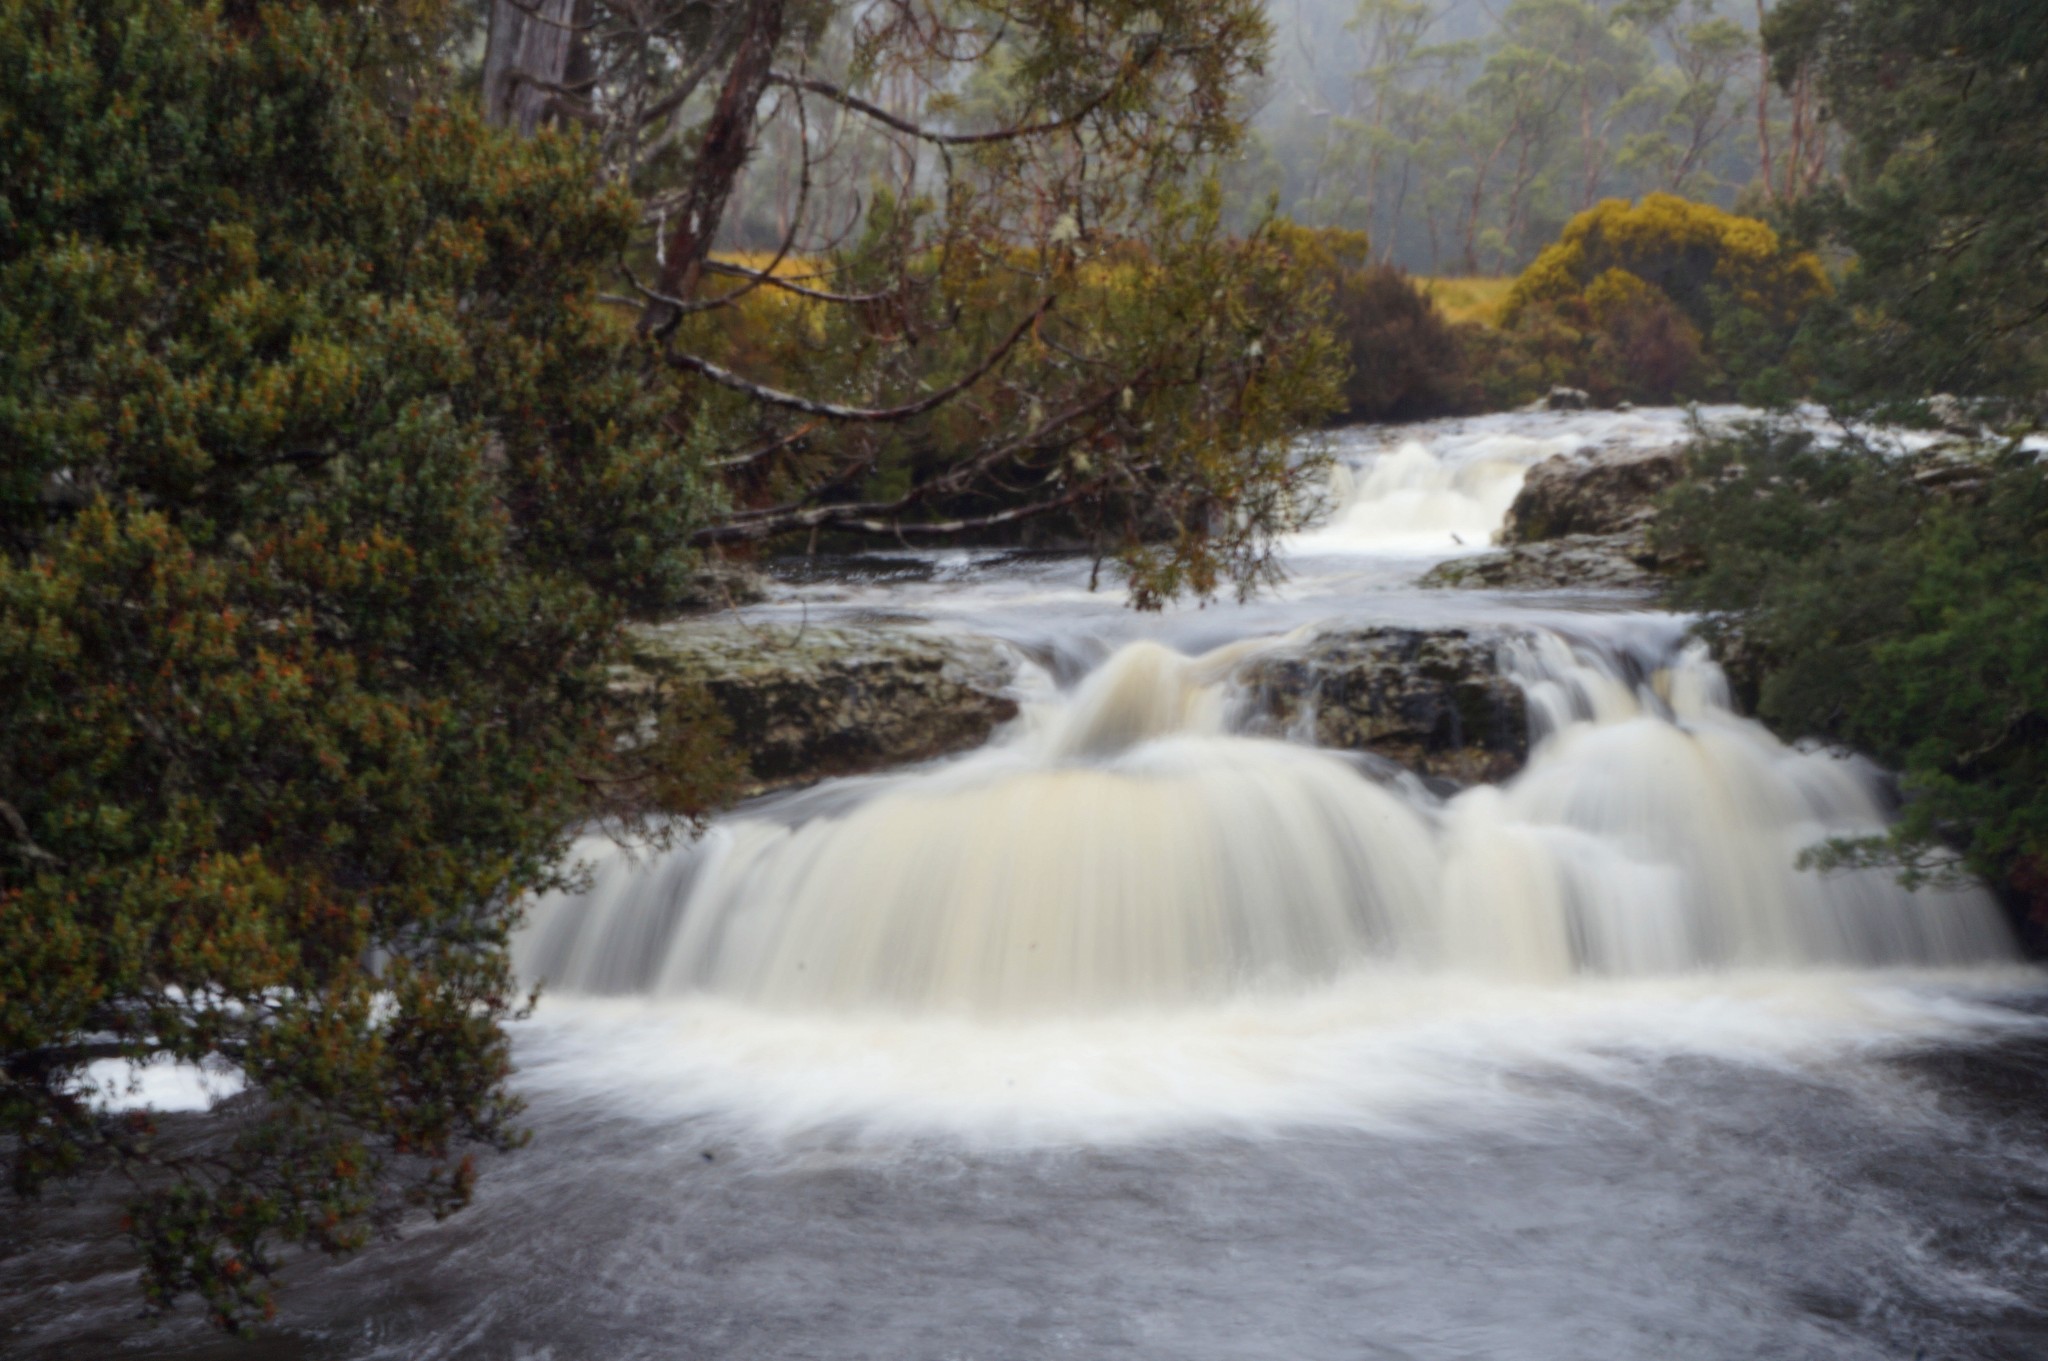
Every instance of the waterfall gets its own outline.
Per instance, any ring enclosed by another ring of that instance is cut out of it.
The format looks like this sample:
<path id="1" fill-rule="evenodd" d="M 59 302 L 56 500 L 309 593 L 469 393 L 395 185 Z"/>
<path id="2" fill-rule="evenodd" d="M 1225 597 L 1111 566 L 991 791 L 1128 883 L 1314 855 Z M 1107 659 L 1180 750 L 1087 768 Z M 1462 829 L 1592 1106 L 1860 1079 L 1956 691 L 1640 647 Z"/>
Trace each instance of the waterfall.
<path id="1" fill-rule="evenodd" d="M 1324 523 L 1295 540 L 1298 551 L 1443 551 L 1459 547 L 1483 548 L 1501 523 L 1532 464 L 1572 446 L 1572 442 L 1502 435 L 1478 442 L 1454 456 L 1443 456 L 1416 441 L 1408 441 L 1358 471 L 1341 462 L 1333 467 L 1328 497 L 1331 509 Z"/>
<path id="2" fill-rule="evenodd" d="M 560 994 L 697 997 L 779 1013 L 999 1019 L 1106 1016 L 1295 994 L 1346 974 L 1545 986 L 1585 977 L 1660 979 L 1730 970 L 1973 964 L 2011 959 L 2014 945 L 1992 899 L 1973 883 L 1928 884 L 1910 891 L 1881 870 L 1801 870 L 1801 852 L 1827 839 L 1880 833 L 1889 821 L 1883 775 L 1861 759 L 1785 743 L 1733 710 L 1723 674 L 1672 615 L 1518 619 L 1497 661 L 1524 692 L 1533 748 L 1514 778 L 1441 797 L 1387 764 L 1313 746 L 1307 713 L 1284 738 L 1260 732 L 1235 680 L 1248 657 L 1292 640 L 1269 625 L 1225 645 L 1176 649 L 1073 629 L 1020 686 L 1021 714 L 982 749 L 953 760 L 769 799 L 723 818 L 702 841 L 649 858 L 599 841 L 578 848 L 594 869 L 589 891 L 540 900 L 514 944 L 516 968 Z M 1289 545 L 1299 558 L 1408 557 L 1486 543 L 1533 463 L 1587 443 L 1645 444 L 1682 437 L 1683 412 L 1538 423 L 1512 416 L 1463 422 L 1436 439 L 1357 448 L 1333 470 L 1328 521 Z"/>
<path id="3" fill-rule="evenodd" d="M 1189 659 L 1148 641 L 1127 645 L 1071 692 L 1035 705 L 989 747 L 952 762 L 863 783 L 856 797 L 737 816 L 653 867 L 611 851 L 588 895 L 541 902 L 518 950 L 520 971 L 565 992 L 707 993 L 784 1009 L 879 1009 L 1008 1017 L 1180 1006 L 1307 984 L 1368 963 L 1538 982 L 1584 975 L 1658 976 L 1739 966 L 1947 965 L 2006 959 L 2012 949 L 1993 902 L 1978 887 L 1905 888 L 1878 870 L 1820 874 L 1796 867 L 1800 850 L 1830 836 L 1870 834 L 1886 825 L 1878 772 L 1854 758 L 1789 747 L 1730 709 L 1724 678 L 1700 648 L 1671 640 L 1653 657 L 1531 629 L 1501 659 L 1527 693 L 1537 743 L 1518 777 L 1437 800 L 1408 783 L 1382 783 L 1343 754 L 1228 730 L 1230 676 L 1246 644 Z"/>

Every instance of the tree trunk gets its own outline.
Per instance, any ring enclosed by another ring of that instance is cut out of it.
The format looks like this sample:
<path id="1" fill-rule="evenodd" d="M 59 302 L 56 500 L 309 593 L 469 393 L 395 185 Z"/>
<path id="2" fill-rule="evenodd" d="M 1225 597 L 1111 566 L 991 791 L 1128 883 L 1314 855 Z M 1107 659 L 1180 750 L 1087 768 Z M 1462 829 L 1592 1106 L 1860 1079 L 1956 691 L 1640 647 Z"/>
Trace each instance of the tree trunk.
<path id="1" fill-rule="evenodd" d="M 773 56 L 782 36 L 785 0 L 750 0 L 744 26 L 673 220 L 675 224 L 666 244 L 656 290 L 667 299 L 686 299 L 693 291 L 722 220 L 732 189 L 752 150 L 758 110 L 772 71 Z M 643 334 L 665 334 L 681 315 L 673 302 L 650 301 L 638 324 Z"/>
<path id="2" fill-rule="evenodd" d="M 1757 94 L 1757 122 L 1760 178 L 1767 192 L 1775 199 L 1777 195 L 1773 179 L 1773 158 L 1769 125 L 1770 56 L 1762 35 L 1766 19 L 1765 0 L 1757 0 L 1759 68 Z"/>
<path id="3" fill-rule="evenodd" d="M 486 120 L 496 125 L 515 127 L 521 136 L 531 136 L 537 131 L 568 74 L 576 31 L 578 0 L 493 0 L 483 79 Z"/>

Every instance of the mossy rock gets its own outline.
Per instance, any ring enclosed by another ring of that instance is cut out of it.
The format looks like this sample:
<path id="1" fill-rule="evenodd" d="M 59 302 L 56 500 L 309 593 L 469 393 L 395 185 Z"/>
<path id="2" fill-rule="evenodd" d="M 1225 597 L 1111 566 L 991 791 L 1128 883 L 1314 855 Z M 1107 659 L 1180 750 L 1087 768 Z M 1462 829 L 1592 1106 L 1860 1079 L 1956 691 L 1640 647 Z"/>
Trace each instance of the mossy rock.
<path id="1" fill-rule="evenodd" d="M 1461 629 L 1423 630 L 1391 627 L 1326 630 L 1297 645 L 1249 658 L 1237 678 L 1258 723 L 1271 731 L 1310 734 L 1320 746 L 1375 754 L 1395 761 L 1419 775 L 1465 783 L 1499 780 L 1519 770 L 1527 756 L 1528 717 L 1521 688 L 1500 672 L 1496 658 L 1504 634 Z"/>
<path id="2" fill-rule="evenodd" d="M 643 628 L 636 633 L 633 661 L 641 682 L 655 675 L 702 690 L 726 717 L 734 744 L 746 755 L 747 794 L 902 765 L 972 749 L 1017 713 L 1017 704 L 1005 692 L 1015 672 L 1015 659 L 997 643 L 916 625 L 854 624 L 791 626 L 755 624 L 731 614 Z"/>

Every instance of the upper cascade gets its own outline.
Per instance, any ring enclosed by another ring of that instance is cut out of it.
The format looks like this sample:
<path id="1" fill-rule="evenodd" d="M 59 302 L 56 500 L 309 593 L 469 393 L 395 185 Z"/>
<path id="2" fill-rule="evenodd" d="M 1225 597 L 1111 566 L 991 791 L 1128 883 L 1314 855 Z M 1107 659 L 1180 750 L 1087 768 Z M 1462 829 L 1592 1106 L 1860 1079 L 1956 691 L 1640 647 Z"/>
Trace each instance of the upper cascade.
<path id="1" fill-rule="evenodd" d="M 1302 548 L 1351 551 L 1420 550 L 1486 545 L 1501 526 L 1531 464 L 1556 451 L 1556 441 L 1499 435 L 1461 461 L 1444 458 L 1412 440 L 1357 471 L 1341 462 L 1332 466 L 1328 493 L 1329 511 L 1320 524 L 1297 540 Z"/>

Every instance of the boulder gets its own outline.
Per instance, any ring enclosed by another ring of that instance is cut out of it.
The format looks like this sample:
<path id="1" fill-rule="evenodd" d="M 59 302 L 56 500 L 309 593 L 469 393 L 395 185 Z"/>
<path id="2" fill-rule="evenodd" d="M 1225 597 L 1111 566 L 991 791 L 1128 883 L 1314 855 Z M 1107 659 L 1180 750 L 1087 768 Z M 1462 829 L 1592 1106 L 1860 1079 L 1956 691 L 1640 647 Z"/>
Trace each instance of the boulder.
<path id="1" fill-rule="evenodd" d="M 761 601 L 768 596 L 771 583 L 766 574 L 749 564 L 706 558 L 691 574 L 678 597 L 671 604 L 677 613 L 699 613 L 712 612 Z"/>
<path id="2" fill-rule="evenodd" d="M 730 613 L 645 628 L 636 632 L 634 667 L 641 672 L 700 687 L 730 722 L 735 745 L 747 756 L 747 794 L 806 783 L 825 777 L 869 772 L 950 754 L 982 744 L 996 726 L 1016 716 L 1018 706 L 1005 692 L 1016 670 L 1014 657 L 993 641 L 955 635 L 917 624 L 878 622 L 801 626 L 757 624 Z"/>
<path id="3" fill-rule="evenodd" d="M 1647 550 L 1641 534 L 1575 535 L 1534 543 L 1520 543 L 1493 552 L 1448 560 L 1427 573 L 1419 582 L 1423 587 L 1516 590 L 1581 590 L 1653 592 L 1658 588 L 1654 555 Z"/>
<path id="4" fill-rule="evenodd" d="M 1522 767 L 1528 749 L 1528 722 L 1522 689 L 1499 672 L 1496 657 L 1503 635 L 1476 630 L 1368 627 L 1327 630 L 1300 642 L 1251 656 L 1236 678 L 1257 726 L 1312 738 L 1318 745 L 1373 754 L 1393 760 L 1422 776 L 1467 783 L 1502 779 Z"/>
<path id="5" fill-rule="evenodd" d="M 1553 456 L 1531 469 L 1508 512 L 1499 539 L 1505 545 L 1542 542 L 1570 535 L 1644 535 L 1655 515 L 1657 497 L 1685 476 L 1684 445 L 1649 450 L 1584 448 L 1573 454 Z"/>

